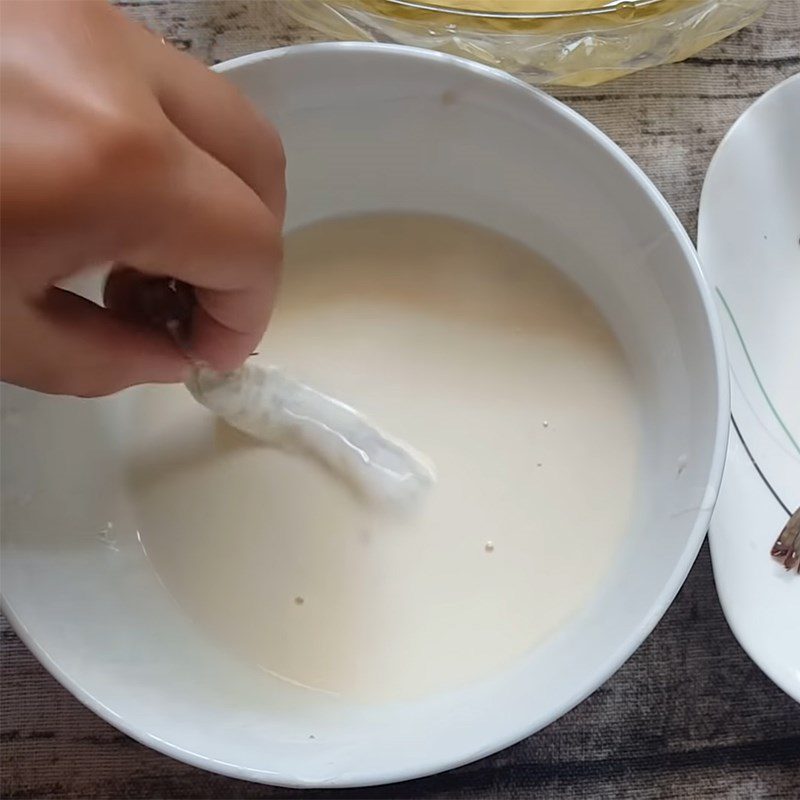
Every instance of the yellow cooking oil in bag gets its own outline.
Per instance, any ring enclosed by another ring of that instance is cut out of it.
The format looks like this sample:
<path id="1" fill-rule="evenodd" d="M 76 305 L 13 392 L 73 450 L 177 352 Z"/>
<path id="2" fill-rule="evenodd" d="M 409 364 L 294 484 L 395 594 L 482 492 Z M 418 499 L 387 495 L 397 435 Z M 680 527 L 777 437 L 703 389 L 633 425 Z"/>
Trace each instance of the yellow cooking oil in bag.
<path id="1" fill-rule="evenodd" d="M 655 65 L 682 60 L 752 22 L 763 12 L 770 0 L 294 0 L 286 6 L 294 17 L 337 38 L 395 42 L 464 56 L 517 74 L 533 83 L 590 86 Z"/>

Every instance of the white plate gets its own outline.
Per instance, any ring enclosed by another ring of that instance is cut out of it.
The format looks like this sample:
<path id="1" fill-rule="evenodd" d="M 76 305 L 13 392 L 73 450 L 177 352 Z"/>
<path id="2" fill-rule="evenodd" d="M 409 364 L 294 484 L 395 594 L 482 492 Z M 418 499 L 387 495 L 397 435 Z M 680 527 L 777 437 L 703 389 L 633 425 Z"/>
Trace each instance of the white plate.
<path id="1" fill-rule="evenodd" d="M 770 558 L 770 548 L 789 515 L 800 506 L 800 75 L 794 75 L 756 101 L 736 123 L 721 144 L 709 168 L 701 199 L 698 236 L 700 258 L 709 281 L 714 285 L 728 351 L 732 381 L 732 426 L 725 473 L 711 527 L 710 539 L 715 579 L 725 615 L 739 642 L 766 674 L 794 699 L 800 702 L 800 578 Z"/>

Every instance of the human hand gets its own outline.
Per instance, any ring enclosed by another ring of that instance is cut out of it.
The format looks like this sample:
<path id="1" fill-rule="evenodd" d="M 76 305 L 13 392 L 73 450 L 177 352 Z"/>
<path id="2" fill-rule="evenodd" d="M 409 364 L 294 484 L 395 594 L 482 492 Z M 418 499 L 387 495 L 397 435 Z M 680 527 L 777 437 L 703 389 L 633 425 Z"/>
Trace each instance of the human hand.
<path id="1" fill-rule="evenodd" d="M 181 381 L 189 365 L 173 341 L 138 317 L 136 298 L 142 282 L 157 276 L 171 276 L 195 287 L 191 348 L 194 356 L 221 370 L 238 366 L 257 344 L 266 328 L 278 279 L 285 197 L 283 152 L 276 132 L 230 84 L 197 62 L 162 42 L 102 0 L 4 0 L 0 5 L 0 57 L 3 115 L 0 142 L 1 365 L 2 379 L 44 392 L 87 396 L 107 394 L 137 383 Z M 55 285 L 87 268 L 108 263 L 126 266 L 110 274 L 105 309 Z"/>

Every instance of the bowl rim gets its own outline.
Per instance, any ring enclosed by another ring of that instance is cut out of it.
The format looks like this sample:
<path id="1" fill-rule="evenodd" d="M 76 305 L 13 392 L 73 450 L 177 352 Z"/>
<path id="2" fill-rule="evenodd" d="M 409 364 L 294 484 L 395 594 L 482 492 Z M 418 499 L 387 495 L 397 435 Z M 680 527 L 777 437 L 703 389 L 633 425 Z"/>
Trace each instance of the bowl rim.
<path id="1" fill-rule="evenodd" d="M 60 684 L 83 704 L 108 723 L 140 743 L 186 764 L 229 777 L 288 788 L 337 788 L 375 786 L 428 776 L 467 764 L 500 751 L 532 735 L 561 717 L 598 689 L 631 657 L 661 619 L 683 585 L 704 541 L 722 478 L 729 433 L 730 398 L 728 368 L 720 319 L 693 244 L 674 211 L 642 169 L 607 135 L 568 106 L 544 92 L 501 70 L 453 55 L 403 45 L 363 42 L 321 42 L 292 45 L 247 54 L 217 64 L 212 69 L 221 74 L 258 63 L 291 56 L 352 52 L 381 57 L 385 53 L 408 59 L 448 65 L 505 84 L 536 101 L 581 130 L 603 148 L 607 155 L 615 159 L 660 212 L 666 227 L 678 243 L 700 301 L 709 336 L 715 366 L 716 412 L 713 450 L 706 489 L 685 548 L 660 592 L 616 650 L 603 664 L 583 678 L 572 695 L 542 718 L 520 726 L 458 758 L 432 758 L 425 764 L 417 767 L 405 765 L 378 773 L 367 766 L 338 778 L 310 779 L 298 774 L 282 774 L 221 761 L 186 749 L 122 718 L 86 689 L 57 663 L 17 615 L 7 597 L 2 596 L 2 609 L 16 633 L 36 658 Z"/>

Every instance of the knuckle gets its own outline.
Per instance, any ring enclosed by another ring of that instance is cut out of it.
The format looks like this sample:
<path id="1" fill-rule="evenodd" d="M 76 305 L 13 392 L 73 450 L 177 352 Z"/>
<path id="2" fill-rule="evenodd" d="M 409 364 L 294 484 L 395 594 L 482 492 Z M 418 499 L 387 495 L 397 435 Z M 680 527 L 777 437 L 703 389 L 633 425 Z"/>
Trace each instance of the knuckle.
<path id="1" fill-rule="evenodd" d="M 248 284 L 261 284 L 265 274 L 273 273 L 279 268 L 283 258 L 283 243 L 280 224 L 272 213 L 264 206 L 259 204 L 258 208 L 251 207 L 251 213 L 240 217 L 240 232 L 237 238 L 242 245 L 241 255 L 242 275 Z"/>
<path id="2" fill-rule="evenodd" d="M 273 214 L 269 214 L 268 219 L 268 223 L 265 230 L 266 244 L 265 248 L 270 265 L 273 266 L 282 263 L 284 254 L 284 245 L 281 228 L 280 224 Z"/>
<path id="3" fill-rule="evenodd" d="M 258 259 L 255 271 L 255 277 L 260 284 L 266 277 L 269 282 L 273 283 L 273 278 L 279 274 L 283 262 L 284 252 L 284 245 L 280 229 L 271 214 L 272 227 L 264 232 L 263 243 L 261 249 L 262 257 Z"/>
<path id="4" fill-rule="evenodd" d="M 77 397 L 86 398 L 96 398 L 110 394 L 122 388 L 113 369 L 113 365 L 105 363 L 103 359 L 97 359 L 96 363 L 85 365 L 73 383 L 71 394 Z"/>
<path id="5" fill-rule="evenodd" d="M 86 398 L 97 398 L 112 394 L 128 386 L 130 384 L 115 379 L 113 372 L 108 369 L 104 371 L 99 369 L 85 372 L 73 384 L 69 393 L 77 397 Z"/>
<path id="6" fill-rule="evenodd" d="M 74 393 L 76 397 L 87 399 L 103 397 L 114 393 L 125 387 L 90 385 L 88 386 L 84 386 L 81 390 Z"/>
<path id="7" fill-rule="evenodd" d="M 85 380 L 77 370 L 71 368 L 69 364 L 64 362 L 43 365 L 39 368 L 35 383 L 38 390 L 48 394 L 70 396 L 82 396 L 85 389 Z"/>
<path id="8" fill-rule="evenodd" d="M 108 369 L 95 369 L 84 363 L 78 358 L 65 358 L 58 361 L 40 365 L 38 369 L 34 388 L 48 394 L 87 398 L 100 397 L 111 393 L 119 389 L 110 378 L 111 374 Z"/>
<path id="9" fill-rule="evenodd" d="M 285 149 L 283 142 L 278 133 L 272 125 L 268 125 L 273 143 L 273 156 L 277 170 L 282 174 L 286 171 L 287 161 Z"/>
<path id="10" fill-rule="evenodd" d="M 162 126 L 153 124 L 150 120 L 134 118 L 131 114 L 126 113 L 117 115 L 109 114 L 95 127 L 90 140 L 89 167 L 94 177 L 101 180 L 108 180 L 110 176 L 136 177 L 157 174 L 167 166 L 169 155 L 168 137 L 164 135 Z"/>
<path id="11" fill-rule="evenodd" d="M 269 156 L 265 161 L 267 165 L 266 175 L 267 193 L 271 194 L 274 190 L 274 186 L 277 181 L 285 194 L 285 177 L 287 166 L 287 157 L 283 142 L 278 132 L 270 122 L 263 120 L 262 128 L 268 145 L 266 149 Z"/>

